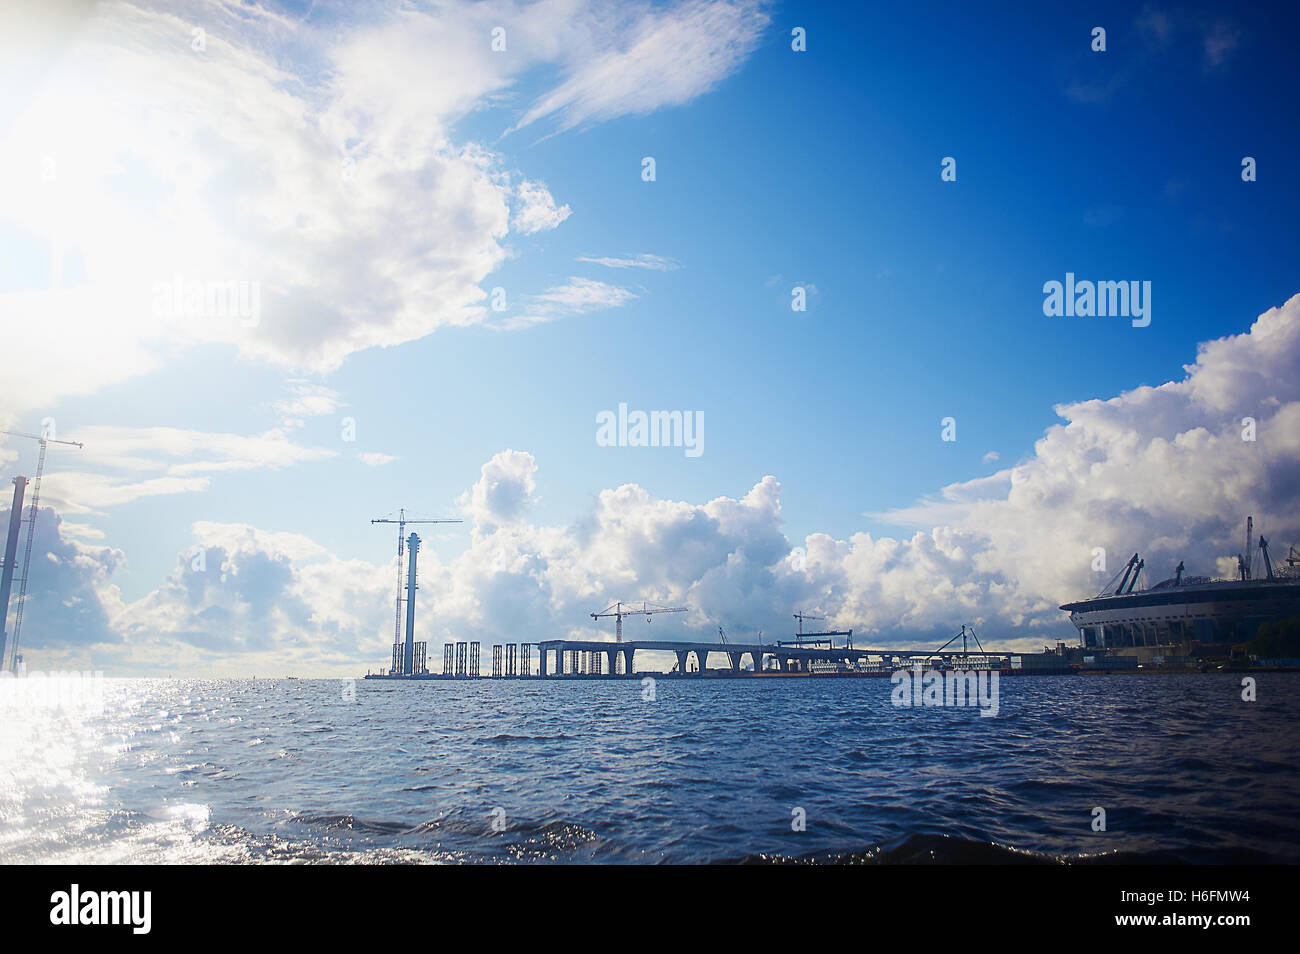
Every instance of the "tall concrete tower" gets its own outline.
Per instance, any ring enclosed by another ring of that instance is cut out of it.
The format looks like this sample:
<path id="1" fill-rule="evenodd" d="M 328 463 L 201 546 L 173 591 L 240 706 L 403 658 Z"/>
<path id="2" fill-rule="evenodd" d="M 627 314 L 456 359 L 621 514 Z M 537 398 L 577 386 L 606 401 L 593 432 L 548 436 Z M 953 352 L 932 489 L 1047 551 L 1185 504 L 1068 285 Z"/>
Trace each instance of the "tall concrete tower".
<path id="1" fill-rule="evenodd" d="M 5 546 L 3 568 L 0 572 L 0 664 L 3 663 L 7 646 L 7 615 L 13 578 L 27 477 L 22 476 L 13 477 L 14 491 L 12 508 L 10 514 L 7 540 Z"/>
<path id="2" fill-rule="evenodd" d="M 414 631 L 417 558 L 420 540 L 417 534 L 412 532 L 408 539 L 409 563 L 407 585 L 406 608 L 406 626 L 403 665 L 403 673 L 409 675 L 414 673 Z"/>

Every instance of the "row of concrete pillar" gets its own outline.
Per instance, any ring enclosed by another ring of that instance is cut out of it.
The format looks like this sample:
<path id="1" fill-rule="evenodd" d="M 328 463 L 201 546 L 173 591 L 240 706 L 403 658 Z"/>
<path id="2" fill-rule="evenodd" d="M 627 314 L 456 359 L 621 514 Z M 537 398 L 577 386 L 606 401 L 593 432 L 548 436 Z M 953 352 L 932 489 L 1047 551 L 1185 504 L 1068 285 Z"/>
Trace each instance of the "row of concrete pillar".
<path id="1" fill-rule="evenodd" d="M 694 654 L 700 671 L 706 670 L 708 656 L 713 652 L 723 652 L 727 657 L 730 670 L 734 673 L 740 673 L 742 657 L 746 655 L 750 656 L 754 671 L 761 671 L 763 653 L 751 651 L 735 652 L 721 649 L 715 650 L 691 650 L 674 651 L 677 658 L 677 671 L 681 673 L 687 673 L 687 666 L 690 655 Z"/>
<path id="2" fill-rule="evenodd" d="M 677 672 L 686 673 L 689 657 L 694 654 L 700 670 L 706 668 L 709 654 L 721 652 L 726 655 L 731 672 L 739 674 L 743 657 L 749 655 L 755 671 L 761 671 L 763 657 L 768 654 L 749 650 L 733 651 L 719 648 L 709 650 L 687 649 L 674 651 L 678 663 Z M 606 659 L 609 674 L 616 674 L 620 671 L 617 664 L 621 656 L 622 664 L 621 674 L 629 674 L 633 672 L 634 647 L 615 644 L 609 648 L 589 651 L 595 653 L 603 653 Z M 564 653 L 572 651 L 559 649 L 541 649 L 539 653 L 539 675 L 564 674 Z M 776 656 L 777 667 L 779 671 L 799 670 L 801 663 L 795 659 L 787 659 Z M 553 669 L 549 666 L 553 655 L 555 664 Z"/>
<path id="3" fill-rule="evenodd" d="M 633 665 L 634 647 L 615 645 L 608 649 L 592 650 L 593 653 L 601 653 L 605 656 L 609 674 L 613 675 L 618 672 L 616 663 L 621 655 L 623 662 L 623 674 L 633 673 Z M 539 675 L 546 676 L 552 673 L 548 665 L 550 657 L 554 655 L 555 663 L 554 674 L 564 674 L 564 654 L 572 650 L 551 649 L 539 648 Z"/>

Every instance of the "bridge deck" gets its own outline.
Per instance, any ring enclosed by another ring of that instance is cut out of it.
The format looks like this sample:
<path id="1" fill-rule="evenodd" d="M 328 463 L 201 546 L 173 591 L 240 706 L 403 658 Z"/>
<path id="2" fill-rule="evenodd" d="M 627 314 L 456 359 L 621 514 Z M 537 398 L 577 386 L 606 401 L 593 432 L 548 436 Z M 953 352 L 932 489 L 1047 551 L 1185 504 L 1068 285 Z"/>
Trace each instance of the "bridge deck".
<path id="1" fill-rule="evenodd" d="M 834 648 L 751 643 L 656 640 L 635 640 L 620 642 L 587 640 L 554 639 L 541 641 L 535 644 L 541 651 L 580 651 L 607 652 L 629 650 L 680 652 L 736 653 L 743 654 L 760 651 L 767 655 L 796 657 L 805 656 L 835 658 L 871 656 L 913 657 L 1003 656 L 1007 653 L 951 650 L 941 651 L 906 649 L 851 648 L 841 647 Z"/>

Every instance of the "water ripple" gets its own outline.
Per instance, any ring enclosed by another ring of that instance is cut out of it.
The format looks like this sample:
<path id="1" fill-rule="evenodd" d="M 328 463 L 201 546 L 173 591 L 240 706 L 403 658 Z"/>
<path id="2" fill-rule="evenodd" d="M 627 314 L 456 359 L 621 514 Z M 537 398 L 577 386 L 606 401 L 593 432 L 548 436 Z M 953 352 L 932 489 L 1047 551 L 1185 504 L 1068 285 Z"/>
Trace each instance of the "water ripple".
<path id="1" fill-rule="evenodd" d="M 638 682 L 357 683 L 354 702 L 335 682 L 109 680 L 103 712 L 17 712 L 0 721 L 0 858 L 7 862 L 342 863 L 550 862 L 933 863 L 1079 864 L 1300 862 L 1300 773 L 1296 761 L 1300 674 L 1260 674 L 1257 703 L 1243 703 L 1235 676 L 1044 677 L 1002 680 L 1000 716 L 982 719 L 975 709 L 893 708 L 888 680 L 658 681 L 656 702 L 645 702 Z M 1105 830 L 1094 830 L 1095 809 L 1105 810 Z"/>

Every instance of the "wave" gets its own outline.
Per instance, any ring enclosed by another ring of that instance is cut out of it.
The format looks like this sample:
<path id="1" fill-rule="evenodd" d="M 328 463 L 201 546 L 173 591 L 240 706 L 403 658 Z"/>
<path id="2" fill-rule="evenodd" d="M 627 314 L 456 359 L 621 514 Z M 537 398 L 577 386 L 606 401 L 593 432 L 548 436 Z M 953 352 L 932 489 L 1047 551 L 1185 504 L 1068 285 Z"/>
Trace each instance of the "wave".
<path id="1" fill-rule="evenodd" d="M 1200 864 L 1258 865 L 1279 863 L 1277 859 L 1257 850 L 1245 848 L 1133 851 L 1115 851 L 1094 853 L 1058 854 L 1020 849 L 988 841 L 983 841 L 951 835 L 926 833 L 907 835 L 867 847 L 840 852 L 816 852 L 798 856 L 762 853 L 755 853 L 732 859 L 721 859 L 714 863 L 741 864 L 983 865 L 1157 865 Z"/>

